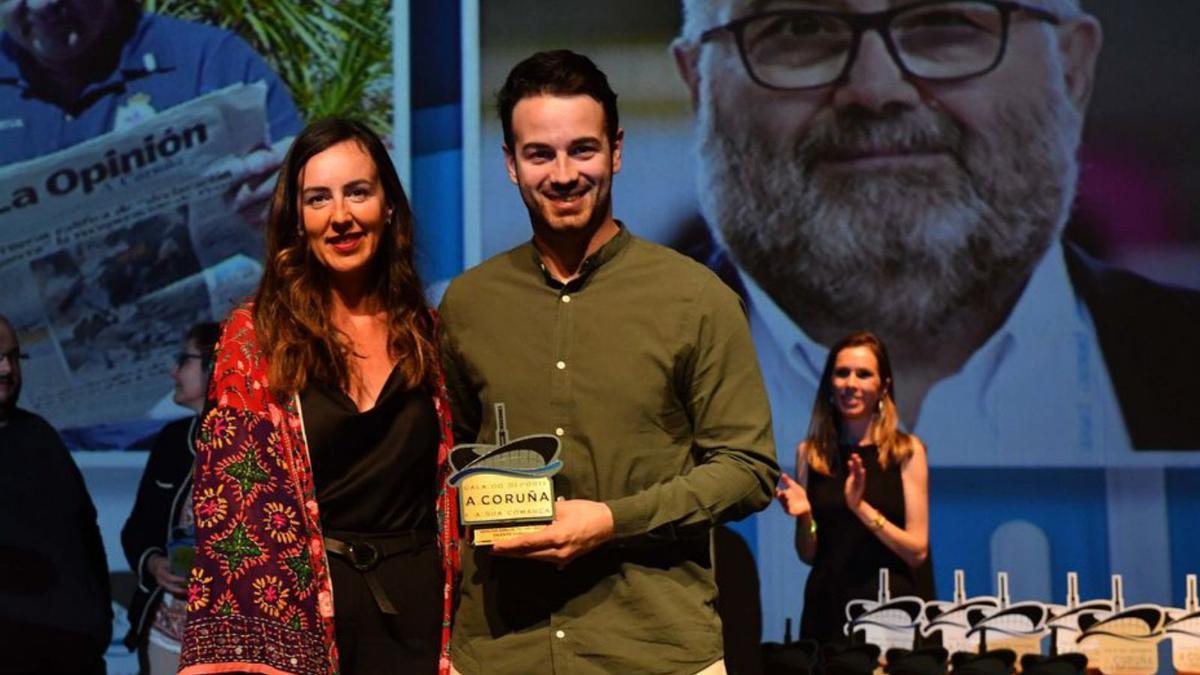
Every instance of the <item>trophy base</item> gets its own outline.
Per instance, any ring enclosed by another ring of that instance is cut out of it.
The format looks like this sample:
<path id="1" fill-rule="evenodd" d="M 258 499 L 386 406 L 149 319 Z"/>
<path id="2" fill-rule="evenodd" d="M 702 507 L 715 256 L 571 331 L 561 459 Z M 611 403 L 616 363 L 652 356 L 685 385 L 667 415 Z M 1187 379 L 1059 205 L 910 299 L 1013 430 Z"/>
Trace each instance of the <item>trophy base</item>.
<path id="1" fill-rule="evenodd" d="M 536 532 L 546 527 L 549 523 L 537 523 L 535 524 L 528 524 L 498 527 L 488 527 L 484 528 L 472 527 L 472 546 L 487 546 L 526 534 Z"/>

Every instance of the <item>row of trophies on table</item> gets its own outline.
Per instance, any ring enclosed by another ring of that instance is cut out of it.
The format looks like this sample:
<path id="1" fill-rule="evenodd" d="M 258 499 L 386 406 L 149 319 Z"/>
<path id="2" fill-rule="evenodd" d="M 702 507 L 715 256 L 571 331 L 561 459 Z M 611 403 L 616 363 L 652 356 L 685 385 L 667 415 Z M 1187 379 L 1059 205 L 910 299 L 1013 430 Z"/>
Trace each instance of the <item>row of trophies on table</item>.
<path id="1" fill-rule="evenodd" d="M 1109 675 L 1142 675 L 1158 672 L 1158 643 L 1170 639 L 1172 664 L 1177 673 L 1200 673 L 1200 604 L 1195 573 L 1186 576 L 1185 606 L 1177 608 L 1153 604 L 1125 605 L 1120 575 L 1112 575 L 1111 598 L 1080 600 L 1077 573 L 1068 572 L 1066 602 L 1059 604 L 1030 601 L 1010 602 L 1007 572 L 998 572 L 997 595 L 967 597 L 963 570 L 956 570 L 953 601 L 926 601 L 913 597 L 890 597 L 888 570 L 881 568 L 879 598 L 854 600 L 846 605 L 846 634 L 858 641 L 877 646 L 885 657 L 889 649 L 912 650 L 937 638 L 948 654 L 1011 650 L 1018 661 L 1027 655 L 1057 655 L 1080 654 L 1087 657 L 1087 668 Z"/>

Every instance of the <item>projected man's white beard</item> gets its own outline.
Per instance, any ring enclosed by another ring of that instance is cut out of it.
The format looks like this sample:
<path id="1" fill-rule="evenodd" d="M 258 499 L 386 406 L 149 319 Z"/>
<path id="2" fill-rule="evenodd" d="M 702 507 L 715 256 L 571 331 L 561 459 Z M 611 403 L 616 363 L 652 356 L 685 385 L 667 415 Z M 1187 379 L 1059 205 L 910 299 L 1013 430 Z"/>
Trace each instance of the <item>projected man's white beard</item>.
<path id="1" fill-rule="evenodd" d="M 850 328 L 866 327 L 891 336 L 938 336 L 968 308 L 1001 303 L 996 289 L 1019 288 L 1064 223 L 1073 198 L 1078 169 L 1075 157 L 1082 118 L 1060 89 L 1035 98 L 1040 105 L 1014 103 L 995 114 L 997 122 L 987 135 L 963 127 L 946 113 L 925 107 L 882 115 L 850 107 L 787 138 L 764 138 L 734 112 L 717 108 L 713 91 L 702 91 L 698 121 L 699 193 L 703 214 L 741 266 L 795 319 L 807 315 Z M 864 150 L 881 148 L 948 153 L 931 161 L 854 167 L 835 161 Z"/>

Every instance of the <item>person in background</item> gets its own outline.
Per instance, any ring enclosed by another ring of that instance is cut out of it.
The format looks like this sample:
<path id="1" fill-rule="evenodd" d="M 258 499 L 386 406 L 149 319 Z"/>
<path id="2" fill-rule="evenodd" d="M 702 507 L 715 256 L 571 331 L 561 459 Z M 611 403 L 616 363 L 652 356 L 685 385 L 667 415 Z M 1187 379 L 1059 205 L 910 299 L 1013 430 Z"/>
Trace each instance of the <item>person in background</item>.
<path id="1" fill-rule="evenodd" d="M 187 586 L 187 619 L 180 662 L 182 674 L 232 671 L 307 673 L 444 673 L 457 554 L 453 494 L 444 487 L 451 441 L 449 407 L 444 397 L 433 312 L 428 307 L 413 261 L 413 217 L 402 185 L 380 137 L 361 123 L 336 118 L 315 122 L 300 133 L 285 158 L 268 218 L 266 266 L 254 302 L 232 311 L 216 350 L 208 411 L 201 422 L 194 475 L 196 558 Z"/>
<path id="2" fill-rule="evenodd" d="M 163 110 L 237 83 L 264 82 L 267 86 L 267 114 L 271 145 L 227 164 L 239 186 L 231 196 L 230 205 L 253 221 L 261 220 L 273 181 L 267 180 L 278 167 L 288 143 L 303 124 L 284 82 L 242 38 L 224 29 L 142 11 L 141 0 L 0 0 L 0 23 L 5 31 L 0 37 L 0 167 L 67 148 L 113 130 L 122 130 Z"/>
<path id="3" fill-rule="evenodd" d="M 0 314 L 0 572 L 0 635 L 5 646 L 0 672 L 60 674 L 64 673 L 103 674 L 106 669 L 103 657 L 111 637 L 113 617 L 107 563 L 95 509 L 80 472 L 56 431 L 41 417 L 16 407 L 22 384 L 21 353 L 16 330 L 7 318 Z"/>
<path id="4" fill-rule="evenodd" d="M 889 568 L 891 596 L 935 597 L 928 534 L 928 469 L 925 449 L 919 438 L 899 430 L 890 359 L 882 342 L 873 334 L 862 332 L 843 337 L 831 347 L 813 406 L 808 437 L 797 446 L 797 478 L 783 474 L 776 495 L 783 508 L 796 519 L 795 547 L 800 559 L 813 566 L 806 585 L 800 637 L 828 644 L 847 641 L 843 628 L 846 604 L 853 599 L 877 599 L 880 568 Z"/>
<path id="5" fill-rule="evenodd" d="M 131 513 L 121 533 L 122 546 L 131 570 L 137 575 L 138 583 L 129 606 L 129 631 L 124 641 L 129 650 L 138 649 L 141 672 L 157 675 L 176 672 L 185 614 L 186 578 L 191 563 L 188 553 L 194 551 L 194 525 L 190 492 L 192 468 L 195 456 L 193 440 L 199 414 L 204 406 L 212 359 L 220 328 L 215 322 L 194 324 L 188 331 L 170 374 L 175 384 L 173 398 L 176 404 L 192 410 L 195 414 L 167 424 L 159 434 L 150 452 Z"/>
<path id="6" fill-rule="evenodd" d="M 1126 456 L 1135 449 L 1200 449 L 1200 427 L 1187 421 L 1200 403 L 1200 391 L 1185 378 L 1164 380 L 1151 372 L 1200 372 L 1200 355 L 1162 348 L 1168 335 L 1200 340 L 1200 322 L 1179 320 L 1200 313 L 1200 292 L 1156 283 L 1092 259 L 1062 236 L 1075 202 L 1080 163 L 1077 156 L 1102 44 L 1102 25 L 1075 0 L 934 2 L 833 0 L 763 4 L 737 0 L 683 0 L 685 19 L 674 53 L 696 111 L 695 147 L 702 221 L 690 230 L 700 240 L 687 247 L 744 292 L 781 439 L 801 437 L 807 421 L 794 411 L 812 398 L 827 347 L 850 330 L 869 329 L 886 341 L 897 358 L 896 387 L 905 394 L 899 412 L 906 427 L 967 463 L 1015 465 Z"/>

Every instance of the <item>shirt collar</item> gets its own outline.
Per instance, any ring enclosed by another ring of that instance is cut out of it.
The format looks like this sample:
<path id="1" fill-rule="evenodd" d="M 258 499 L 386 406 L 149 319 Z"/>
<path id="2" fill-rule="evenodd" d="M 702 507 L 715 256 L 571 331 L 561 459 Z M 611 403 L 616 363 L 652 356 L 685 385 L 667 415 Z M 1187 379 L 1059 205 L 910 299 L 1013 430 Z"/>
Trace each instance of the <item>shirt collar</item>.
<path id="1" fill-rule="evenodd" d="M 991 406 L 992 385 L 998 372 L 1007 367 L 1035 367 L 1028 360 L 1039 351 L 1038 345 L 1057 344 L 1065 339 L 1074 341 L 1074 335 L 1087 330 L 1086 312 L 1073 293 L 1065 262 L 1061 241 L 1056 238 L 1038 263 L 1005 322 L 968 360 L 958 374 L 978 383 L 976 394 L 979 406 Z"/>
<path id="2" fill-rule="evenodd" d="M 1084 308 L 1073 292 L 1067 270 L 1061 241 L 1056 238 L 1035 268 L 1011 313 L 1004 323 L 969 360 L 963 371 L 981 369 L 986 372 L 994 372 L 1013 350 L 1028 349 L 1051 336 L 1066 336 L 1088 327 Z M 798 374 L 810 376 L 814 383 L 819 379 L 828 350 L 825 346 L 811 339 L 770 297 L 749 274 L 739 268 L 738 273 L 745 286 L 752 313 L 756 314 L 774 347 L 786 356 Z"/>
<path id="3" fill-rule="evenodd" d="M 1039 262 L 1000 332 L 1006 332 L 1023 345 L 1045 340 L 1048 335 L 1066 335 L 1087 326 L 1083 307 L 1075 296 L 1066 266 L 1062 242 L 1056 238 Z"/>
<path id="4" fill-rule="evenodd" d="M 796 372 L 809 377 L 814 384 L 819 380 L 828 348 L 808 337 L 804 332 L 775 302 L 758 284 L 752 277 L 739 267 L 737 271 L 746 289 L 747 298 L 753 321 L 762 324 L 760 330 L 779 352 L 785 354 L 788 361 Z"/>
<path id="5" fill-rule="evenodd" d="M 529 246 L 533 263 L 538 270 L 542 273 L 548 285 L 554 288 L 560 288 L 567 287 L 574 290 L 582 287 L 586 281 L 595 271 L 618 255 L 632 239 L 626 226 L 620 221 L 616 221 L 619 230 L 616 235 L 585 259 L 581 265 L 579 274 L 567 284 L 561 283 L 550 274 L 535 243 L 531 240 Z"/>

